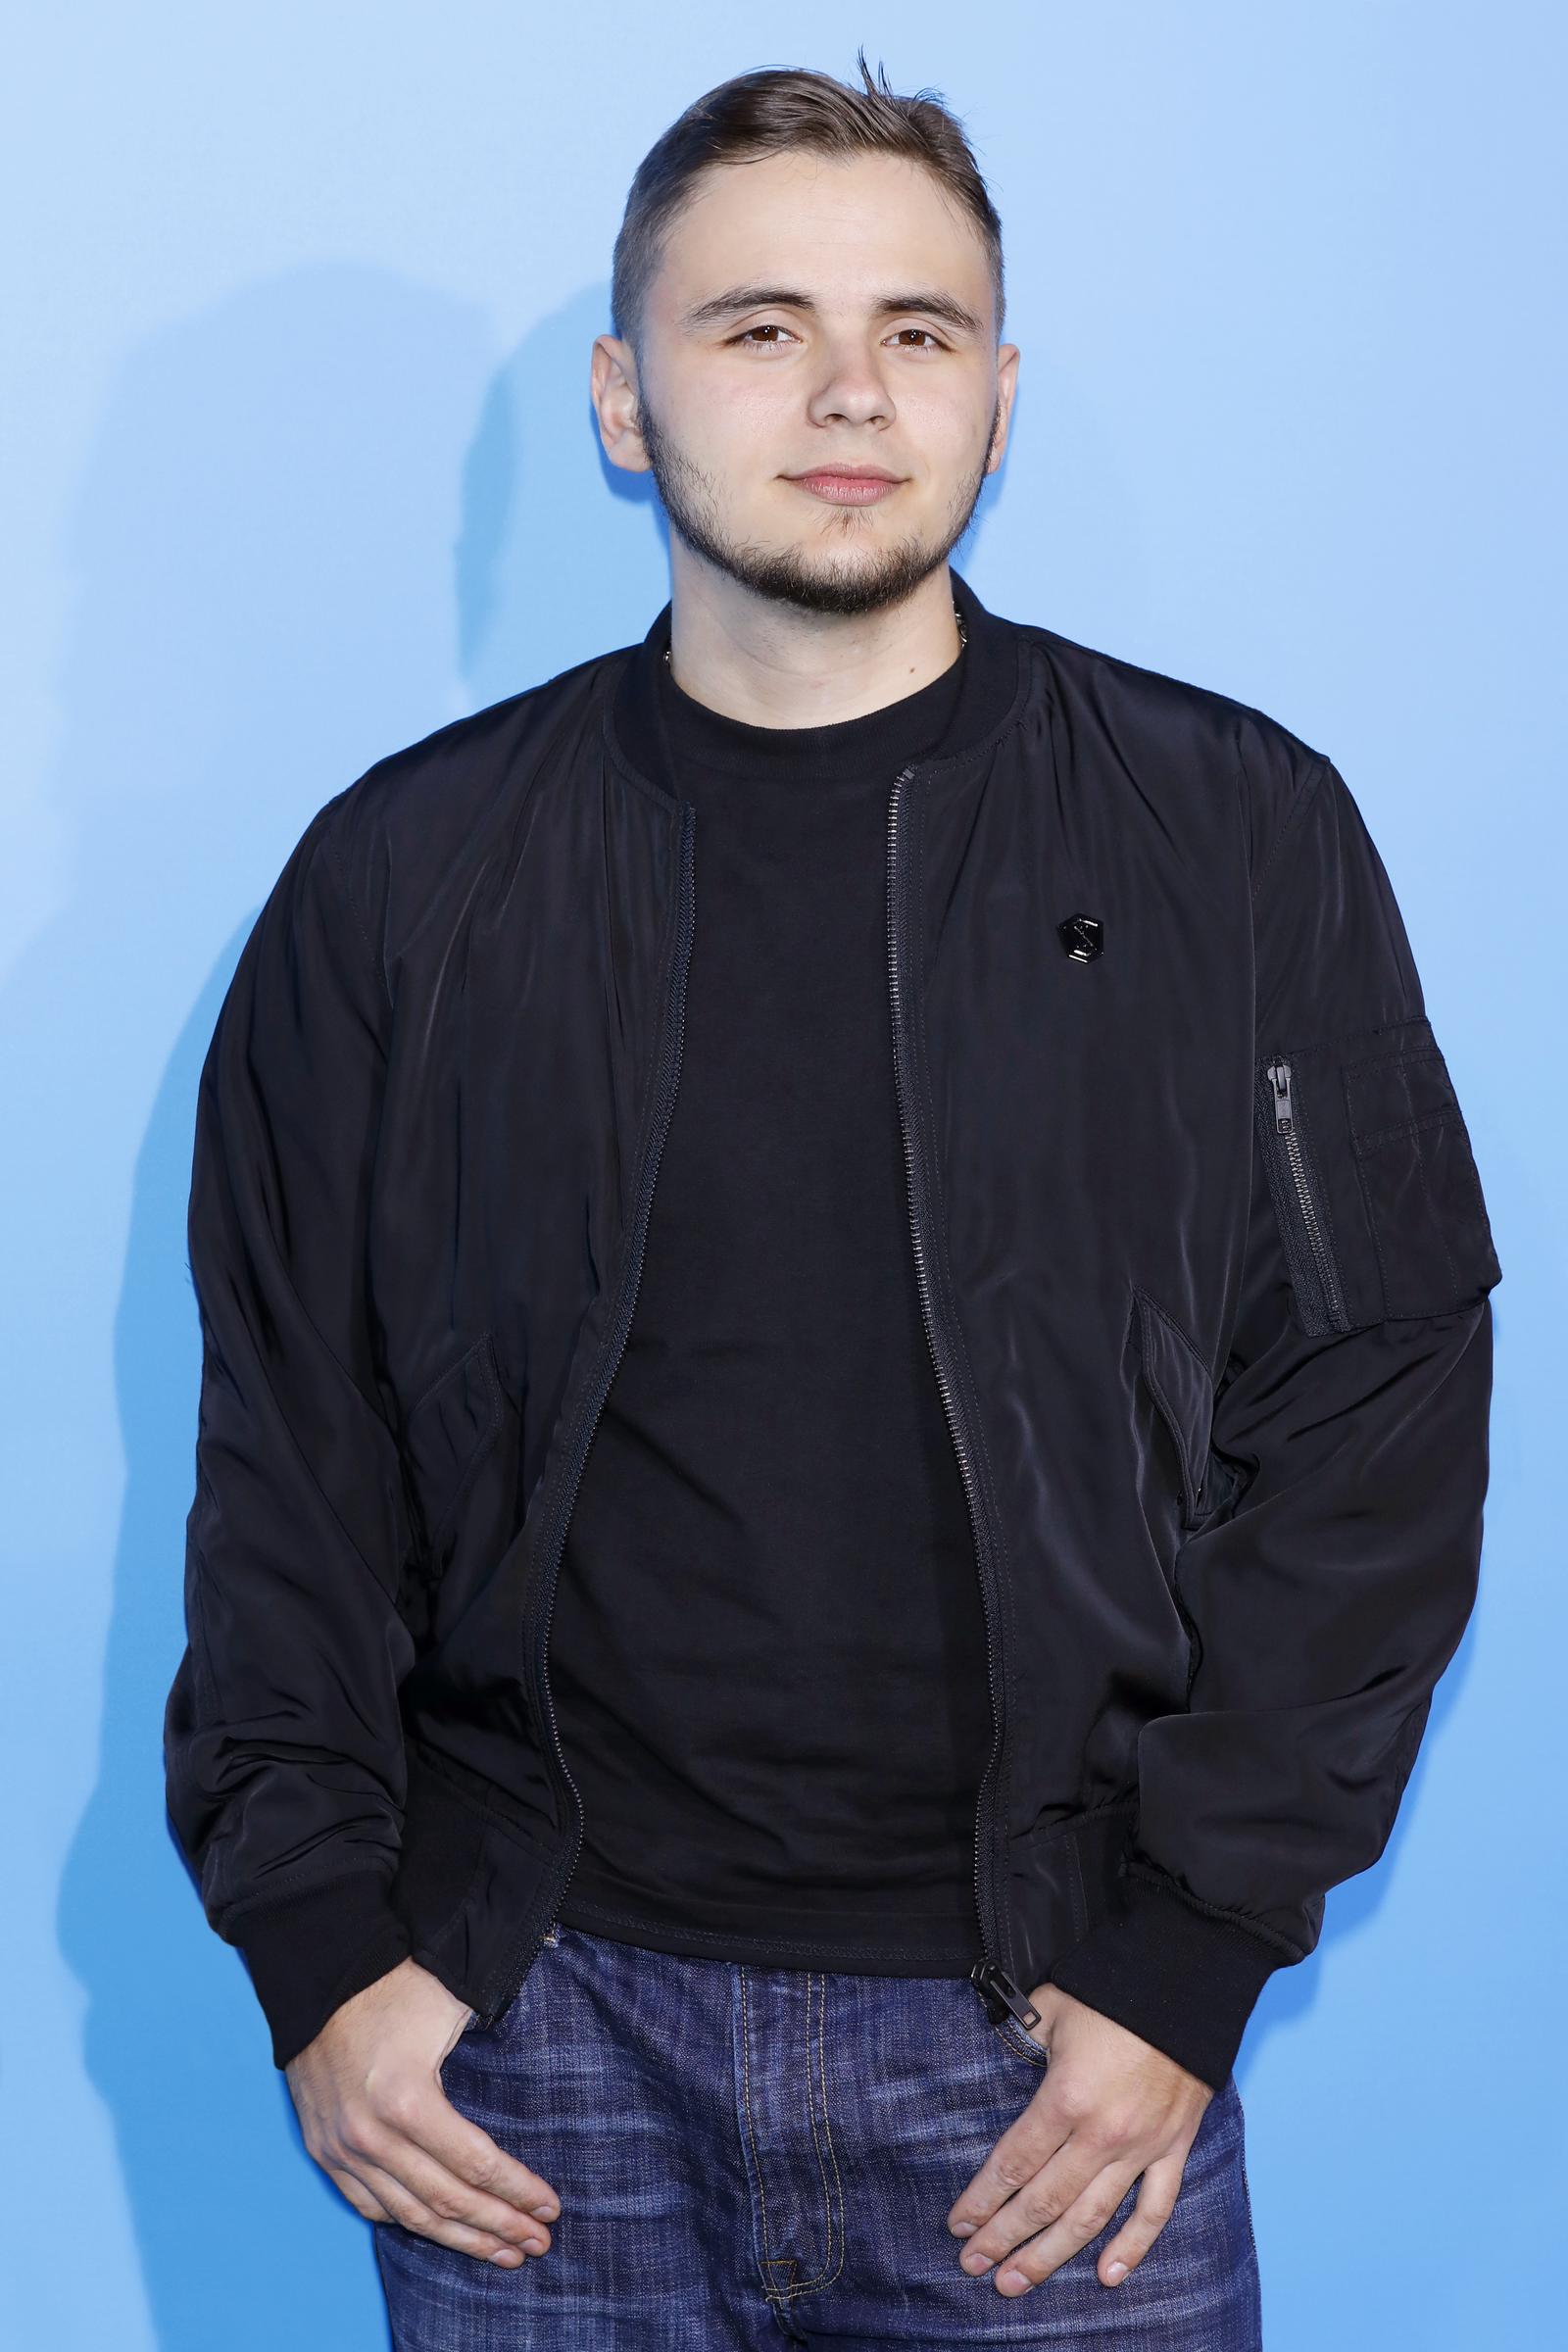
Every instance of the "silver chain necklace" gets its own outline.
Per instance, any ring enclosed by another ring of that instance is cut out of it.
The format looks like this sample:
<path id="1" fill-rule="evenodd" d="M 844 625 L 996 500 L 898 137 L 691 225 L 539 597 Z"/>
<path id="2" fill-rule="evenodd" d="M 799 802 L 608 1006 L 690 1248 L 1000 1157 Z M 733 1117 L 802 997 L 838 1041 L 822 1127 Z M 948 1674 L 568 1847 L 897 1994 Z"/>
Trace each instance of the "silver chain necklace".
<path id="1" fill-rule="evenodd" d="M 953 610 L 957 628 L 961 653 L 967 642 L 967 632 L 960 609 L 955 604 Z M 671 658 L 671 647 L 665 647 L 662 659 L 666 667 L 670 665 Z"/>

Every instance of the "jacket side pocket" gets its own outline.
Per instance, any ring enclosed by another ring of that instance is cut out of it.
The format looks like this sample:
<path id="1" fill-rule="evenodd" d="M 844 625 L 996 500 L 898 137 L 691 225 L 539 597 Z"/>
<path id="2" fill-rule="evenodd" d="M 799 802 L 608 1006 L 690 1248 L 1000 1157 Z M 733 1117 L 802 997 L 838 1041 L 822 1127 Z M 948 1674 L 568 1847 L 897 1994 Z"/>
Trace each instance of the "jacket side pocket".
<path id="1" fill-rule="evenodd" d="M 466 1493 L 501 1426 L 504 1400 L 492 1332 L 487 1330 L 423 1393 L 407 1414 L 401 1443 L 416 1531 L 415 1557 L 426 1575 L 438 1573 Z"/>
<path id="2" fill-rule="evenodd" d="M 1133 1317 L 1137 1335 L 1139 1370 L 1169 1439 L 1176 1481 L 1175 1498 L 1182 1527 L 1191 1528 L 1206 1505 L 1213 1387 L 1208 1367 L 1180 1326 L 1147 1292 L 1133 1284 Z"/>

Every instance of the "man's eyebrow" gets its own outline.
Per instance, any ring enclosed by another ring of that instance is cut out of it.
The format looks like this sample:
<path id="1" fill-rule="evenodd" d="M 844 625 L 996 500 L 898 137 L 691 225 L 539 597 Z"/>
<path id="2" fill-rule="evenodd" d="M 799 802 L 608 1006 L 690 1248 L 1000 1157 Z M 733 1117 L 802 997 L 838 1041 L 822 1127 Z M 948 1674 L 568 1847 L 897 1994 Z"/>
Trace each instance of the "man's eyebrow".
<path id="1" fill-rule="evenodd" d="M 753 309 L 791 308 L 815 317 L 818 307 L 809 294 L 797 288 L 760 284 L 736 286 L 693 306 L 680 315 L 681 330 L 692 333 Z M 874 316 L 893 316 L 916 311 L 939 319 L 958 333 L 983 335 L 985 322 L 955 297 L 937 290 L 886 295 L 871 305 Z"/>

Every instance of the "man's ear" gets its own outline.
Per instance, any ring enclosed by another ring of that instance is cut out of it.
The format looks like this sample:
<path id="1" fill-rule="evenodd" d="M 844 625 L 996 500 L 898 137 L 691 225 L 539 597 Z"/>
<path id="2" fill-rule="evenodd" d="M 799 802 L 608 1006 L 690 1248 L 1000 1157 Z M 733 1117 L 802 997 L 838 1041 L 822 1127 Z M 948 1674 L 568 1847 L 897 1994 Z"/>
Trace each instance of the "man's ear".
<path id="1" fill-rule="evenodd" d="M 635 355 L 629 342 L 607 333 L 596 338 L 591 355 L 591 395 L 595 408 L 603 446 L 612 463 L 627 471 L 651 470 L 640 427 L 640 407 Z"/>

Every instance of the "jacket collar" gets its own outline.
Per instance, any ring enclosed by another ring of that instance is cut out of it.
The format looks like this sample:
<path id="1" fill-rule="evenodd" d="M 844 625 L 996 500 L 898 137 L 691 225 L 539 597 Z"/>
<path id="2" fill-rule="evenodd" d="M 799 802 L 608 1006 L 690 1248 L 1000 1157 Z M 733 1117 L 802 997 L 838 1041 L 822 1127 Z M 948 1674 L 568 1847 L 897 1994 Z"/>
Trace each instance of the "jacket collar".
<path id="1" fill-rule="evenodd" d="M 1016 714 L 1024 689 L 1023 633 L 1014 622 L 989 612 L 961 574 L 949 566 L 953 598 L 963 618 L 968 640 L 961 658 L 965 668 L 952 725 L 944 740 L 941 764 L 982 748 Z M 606 723 L 617 759 L 674 802 L 681 799 L 663 727 L 659 693 L 659 666 L 671 640 L 672 602 L 666 601 L 639 645 L 633 648 L 612 689 Z"/>

